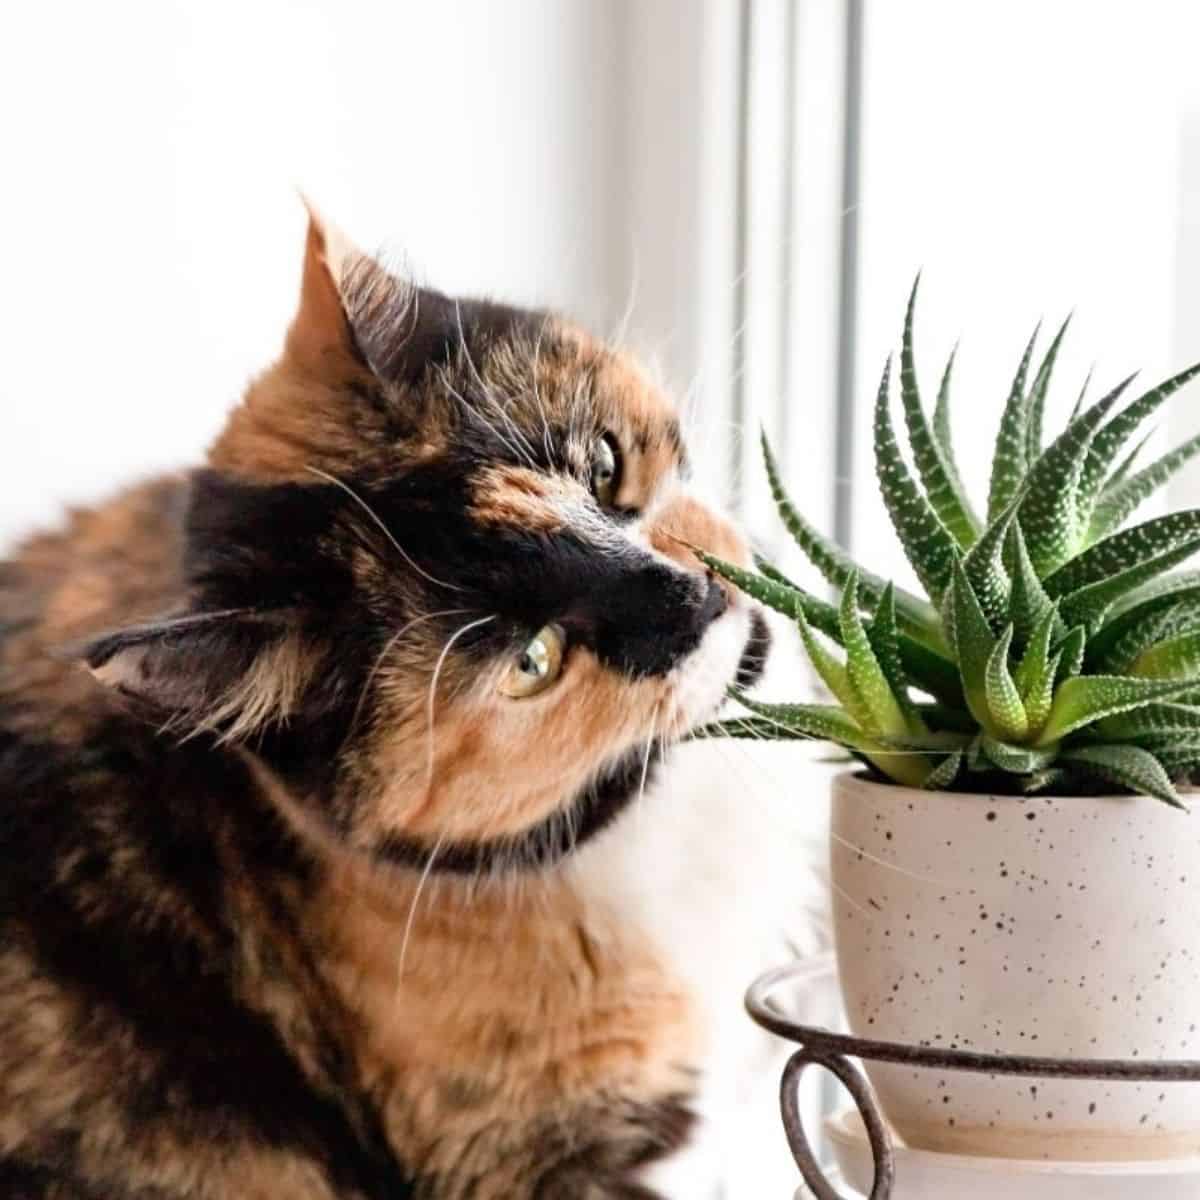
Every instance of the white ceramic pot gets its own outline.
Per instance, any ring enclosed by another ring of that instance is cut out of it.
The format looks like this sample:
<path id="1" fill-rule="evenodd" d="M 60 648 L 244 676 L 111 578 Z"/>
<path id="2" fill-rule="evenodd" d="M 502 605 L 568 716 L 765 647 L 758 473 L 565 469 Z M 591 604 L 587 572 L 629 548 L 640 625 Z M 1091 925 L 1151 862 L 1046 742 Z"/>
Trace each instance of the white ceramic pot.
<path id="1" fill-rule="evenodd" d="M 1200 818 L 1142 797 L 1031 798 L 922 792 L 845 774 L 834 782 L 831 859 L 838 964 L 849 1024 L 856 1034 L 885 1040 L 998 1053 L 1137 1059 L 1200 1059 Z M 1200 1084 L 1024 1080 L 865 1063 L 888 1120 L 908 1145 L 924 1149 L 1005 1157 L 1114 1161 L 1200 1156 Z"/>

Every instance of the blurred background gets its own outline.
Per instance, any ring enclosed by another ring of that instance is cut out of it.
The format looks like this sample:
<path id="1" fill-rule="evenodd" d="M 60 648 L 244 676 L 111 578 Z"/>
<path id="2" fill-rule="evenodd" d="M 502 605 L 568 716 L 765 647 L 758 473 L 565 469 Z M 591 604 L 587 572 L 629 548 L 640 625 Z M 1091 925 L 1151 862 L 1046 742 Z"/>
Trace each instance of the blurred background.
<path id="1" fill-rule="evenodd" d="M 916 354 L 929 401 L 946 355 L 960 336 L 954 432 L 968 485 L 982 498 L 995 423 L 1029 329 L 1076 312 L 1050 411 L 1065 414 L 1093 362 L 1100 388 L 1137 366 L 1158 377 L 1200 356 L 1200 9 L 1192 0 L 1018 0 L 968 4 L 958 0 L 253 0 L 42 1 L 0 8 L 0 554 L 24 532 L 143 473 L 196 462 L 247 382 L 277 351 L 296 299 L 304 222 L 300 190 L 366 249 L 384 249 L 424 283 L 561 309 L 637 348 L 687 405 L 701 480 L 731 500 L 767 549 L 783 551 L 760 476 L 756 440 L 760 422 L 775 439 L 801 509 L 885 574 L 908 576 L 875 491 L 870 450 L 870 405 L 886 354 L 897 346 L 908 287 L 923 270 Z M 784 1195 L 793 1173 L 773 1123 L 774 1068 L 745 1116 L 767 1139 L 761 1154 L 734 1132 L 730 1141 L 753 1167 L 738 1196 Z M 697 787 L 794 791 L 790 765 L 697 772 Z M 1154 436 L 1166 445 L 1200 430 L 1200 395 L 1185 393 Z M 1171 504 L 1200 504 L 1200 473 L 1175 479 Z M 730 1022 L 743 1030 L 740 974 L 730 980 Z M 800 824 L 821 824 L 816 798 Z"/>
<path id="2" fill-rule="evenodd" d="M 905 295 L 918 268 L 925 272 L 916 335 L 927 395 L 959 335 L 957 438 L 968 477 L 978 486 L 1007 383 L 1031 325 L 1077 311 L 1056 394 L 1065 409 L 1093 360 L 1101 386 L 1135 365 L 1158 374 L 1200 355 L 1200 77 L 1189 58 L 1200 39 L 1200 7 L 1186 0 L 1007 0 L 1005 4 L 926 0 L 557 0 L 150 2 L 43 0 L 0 10 L 0 234 L 4 249 L 0 283 L 0 544 L 141 472 L 194 461 L 251 375 L 275 353 L 295 298 L 303 223 L 300 188 L 366 248 L 386 248 L 432 285 L 565 308 L 603 333 L 624 332 L 690 404 L 704 477 L 735 498 L 767 544 L 776 536 L 762 492 L 753 434 L 761 420 L 778 440 L 806 513 L 902 576 L 871 476 L 868 413 L 882 361 L 898 339 Z M 1176 442 L 1200 424 L 1200 402 L 1184 396 L 1159 436 Z M 1179 478 L 1174 503 L 1200 498 L 1200 476 Z"/>

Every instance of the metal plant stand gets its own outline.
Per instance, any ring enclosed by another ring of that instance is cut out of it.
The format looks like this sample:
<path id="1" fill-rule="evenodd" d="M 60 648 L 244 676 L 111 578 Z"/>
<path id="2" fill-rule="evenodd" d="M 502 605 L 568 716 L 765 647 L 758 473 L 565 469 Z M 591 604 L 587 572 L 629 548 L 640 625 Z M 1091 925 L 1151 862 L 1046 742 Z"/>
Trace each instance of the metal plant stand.
<path id="1" fill-rule="evenodd" d="M 829 1071 L 845 1085 L 861 1117 L 871 1148 L 874 1170 L 869 1200 L 890 1200 L 895 1178 L 895 1157 L 889 1133 L 867 1077 L 853 1058 L 941 1070 L 1040 1078 L 1173 1082 L 1200 1082 L 1200 1060 L 1157 1061 L 1097 1059 L 1059 1059 L 1046 1057 L 997 1055 L 907 1045 L 848 1036 L 820 1027 L 801 1025 L 789 1019 L 772 996 L 795 977 L 801 967 L 789 966 L 767 972 L 750 987 L 745 1000 L 748 1013 L 762 1027 L 800 1045 L 784 1069 L 781 1086 L 781 1106 L 784 1127 L 791 1151 L 807 1186 L 819 1200 L 844 1200 L 826 1177 L 813 1152 L 803 1127 L 798 1098 L 799 1078 L 813 1064 Z"/>

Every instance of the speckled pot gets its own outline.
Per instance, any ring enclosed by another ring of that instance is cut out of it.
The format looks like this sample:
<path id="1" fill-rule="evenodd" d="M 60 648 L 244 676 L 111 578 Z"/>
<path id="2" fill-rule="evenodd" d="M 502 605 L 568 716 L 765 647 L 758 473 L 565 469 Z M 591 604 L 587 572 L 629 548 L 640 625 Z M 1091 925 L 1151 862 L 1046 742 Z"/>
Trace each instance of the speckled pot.
<path id="1" fill-rule="evenodd" d="M 844 774 L 834 782 L 831 860 L 838 964 L 850 1028 L 860 1036 L 989 1052 L 1112 1058 L 1200 1058 L 1200 814 L 1190 816 L 1146 797 L 1028 798 L 920 792 Z M 1200 1156 L 1200 1085 L 1004 1079 L 866 1063 L 887 1118 L 907 1144 L 924 1149 L 1007 1157 L 1110 1161 Z"/>

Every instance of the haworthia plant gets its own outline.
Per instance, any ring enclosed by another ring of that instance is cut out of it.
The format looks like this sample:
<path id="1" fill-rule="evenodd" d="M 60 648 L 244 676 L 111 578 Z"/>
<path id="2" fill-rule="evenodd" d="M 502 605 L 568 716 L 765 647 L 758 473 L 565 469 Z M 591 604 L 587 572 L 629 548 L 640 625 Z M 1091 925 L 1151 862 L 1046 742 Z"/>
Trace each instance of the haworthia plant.
<path id="1" fill-rule="evenodd" d="M 1008 391 L 994 453 L 984 523 L 967 495 L 951 441 L 951 354 L 929 417 L 918 384 L 914 331 L 917 285 L 905 313 L 900 350 L 899 391 L 913 472 L 901 451 L 892 409 L 892 361 L 886 366 L 873 408 L 876 475 L 892 524 L 927 598 L 901 590 L 859 565 L 806 520 L 792 504 L 769 444 L 762 440 L 768 480 L 783 523 L 809 560 L 841 596 L 836 604 L 807 592 L 765 561 L 748 571 L 699 551 L 709 567 L 797 624 L 808 655 L 836 704 L 766 704 L 738 694 L 749 715 L 708 726 L 701 735 L 766 739 L 815 738 L 835 742 L 885 780 L 932 790 L 1088 793 L 1104 790 L 1143 793 L 1178 806 L 1177 781 L 1200 773 L 1200 573 L 1174 570 L 1200 550 L 1200 509 L 1171 513 L 1122 529 L 1122 525 L 1154 491 L 1200 451 L 1198 436 L 1137 471 L 1128 444 L 1168 397 L 1200 373 L 1199 363 L 1120 407 L 1132 377 L 1089 406 L 1083 392 L 1058 435 L 1043 439 L 1048 391 L 1068 322 L 1062 324 L 1030 376 L 1039 332 L 1030 338 Z"/>

